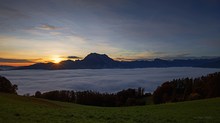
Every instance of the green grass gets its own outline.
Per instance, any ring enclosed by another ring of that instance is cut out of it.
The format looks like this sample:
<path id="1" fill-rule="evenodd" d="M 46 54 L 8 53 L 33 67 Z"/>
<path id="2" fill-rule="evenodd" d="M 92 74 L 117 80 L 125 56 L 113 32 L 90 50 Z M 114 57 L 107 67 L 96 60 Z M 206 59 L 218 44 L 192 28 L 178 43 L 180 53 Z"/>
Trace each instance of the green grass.
<path id="1" fill-rule="evenodd" d="M 8 94 L 0 93 L 0 123 L 82 123 L 80 122 L 89 123 L 126 123 L 155 123 L 180 123 L 220 123 L 220 98 L 216 98 L 203 100 L 192 101 L 177 103 L 172 103 L 157 105 L 138 106 L 130 107 L 115 107 L 111 108 L 105 107 L 98 107 L 78 105 L 76 104 L 59 102 L 33 98 L 29 97 L 24 97 Z"/>

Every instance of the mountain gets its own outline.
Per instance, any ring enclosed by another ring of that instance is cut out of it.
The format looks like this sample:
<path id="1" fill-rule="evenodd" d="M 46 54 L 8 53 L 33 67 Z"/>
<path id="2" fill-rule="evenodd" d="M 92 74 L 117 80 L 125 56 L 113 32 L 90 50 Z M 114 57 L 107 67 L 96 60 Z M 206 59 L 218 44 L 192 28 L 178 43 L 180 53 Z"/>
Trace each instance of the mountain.
<path id="1" fill-rule="evenodd" d="M 0 65 L 0 70 L 9 70 L 17 68 L 13 66 L 2 65 Z"/>
<path id="2" fill-rule="evenodd" d="M 25 66 L 17 68 L 15 69 L 45 69 L 49 70 L 64 69 L 94 69 L 111 68 L 117 68 L 119 63 L 118 61 L 115 61 L 109 57 L 105 54 L 90 53 L 90 54 L 86 56 L 83 60 L 75 60 L 77 61 L 67 60 L 63 61 L 58 64 L 54 63 L 37 63 L 29 66 Z"/>
<path id="3" fill-rule="evenodd" d="M 207 62 L 200 65 L 197 66 L 199 67 L 212 68 L 220 68 L 220 58 L 215 58 L 217 59 L 213 59 Z"/>
<path id="4" fill-rule="evenodd" d="M 95 68 L 93 69 L 102 68 L 112 68 L 117 67 L 118 62 L 116 61 L 115 61 L 109 57 L 105 54 L 102 54 L 92 53 L 88 55 L 81 61 L 83 62 L 81 62 L 84 67 L 87 68 Z"/>
<path id="5" fill-rule="evenodd" d="M 92 69 L 119 68 L 139 68 L 158 67 L 197 67 L 216 68 L 220 68 L 220 58 L 206 59 L 189 59 L 185 60 L 181 59 L 168 60 L 158 59 L 159 58 L 152 60 L 154 61 L 116 61 L 111 58 L 105 54 L 91 53 L 90 54 L 86 56 L 83 60 L 78 60 L 74 61 L 70 60 L 63 61 L 58 64 L 54 63 L 37 63 L 29 66 L 25 66 L 16 68 L 17 69 L 45 69 L 50 70 L 69 69 Z"/>
<path id="6" fill-rule="evenodd" d="M 83 60 L 85 62 L 93 62 L 96 63 L 94 62 L 103 63 L 113 62 L 114 60 L 109 57 L 105 54 L 91 53 L 90 54 L 86 56 Z"/>

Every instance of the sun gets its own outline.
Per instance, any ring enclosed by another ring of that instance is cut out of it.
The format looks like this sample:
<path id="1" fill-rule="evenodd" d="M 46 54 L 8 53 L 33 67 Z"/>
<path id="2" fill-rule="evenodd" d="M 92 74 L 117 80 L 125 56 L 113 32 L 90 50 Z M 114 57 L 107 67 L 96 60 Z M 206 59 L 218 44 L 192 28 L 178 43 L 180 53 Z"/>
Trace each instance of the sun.
<path id="1" fill-rule="evenodd" d="M 60 56 L 56 55 L 54 55 L 51 60 L 55 63 L 58 63 L 62 61 L 63 60 Z"/>

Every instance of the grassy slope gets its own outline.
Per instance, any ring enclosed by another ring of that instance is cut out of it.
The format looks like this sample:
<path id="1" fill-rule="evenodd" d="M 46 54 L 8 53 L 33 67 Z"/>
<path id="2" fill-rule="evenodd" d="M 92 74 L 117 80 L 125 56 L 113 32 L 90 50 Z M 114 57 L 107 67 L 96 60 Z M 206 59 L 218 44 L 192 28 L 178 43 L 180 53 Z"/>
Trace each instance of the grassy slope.
<path id="1" fill-rule="evenodd" d="M 113 123 L 115 122 L 120 123 L 124 122 L 128 123 L 129 122 L 133 123 L 135 122 L 139 123 L 146 122 L 154 122 L 158 123 L 173 122 L 192 123 L 190 122 L 201 123 L 220 123 L 220 98 L 211 99 L 195 101 L 176 103 L 157 105 L 140 106 L 132 107 L 121 107 L 109 108 L 86 106 L 78 105 L 70 103 L 65 103 L 32 98 L 0 93 L 0 123 L 33 123 L 37 122 L 44 123 L 42 122 L 53 123 L 62 123 L 77 122 L 75 123 L 84 122 L 88 123 L 99 122 L 101 123 L 106 122 Z"/>

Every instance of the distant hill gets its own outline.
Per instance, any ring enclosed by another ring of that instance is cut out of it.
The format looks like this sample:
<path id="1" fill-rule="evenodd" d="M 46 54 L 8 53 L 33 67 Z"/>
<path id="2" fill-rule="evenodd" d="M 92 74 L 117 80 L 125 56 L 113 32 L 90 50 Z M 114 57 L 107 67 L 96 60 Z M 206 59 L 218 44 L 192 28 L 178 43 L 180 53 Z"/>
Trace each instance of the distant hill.
<path id="1" fill-rule="evenodd" d="M 4 65 L 0 65 L 0 70 L 9 70 L 17 68 L 16 67 Z"/>
<path id="2" fill-rule="evenodd" d="M 201 67 L 212 68 L 220 68 L 220 58 L 215 60 L 210 60 L 210 61 L 200 65 L 197 67 Z"/>
<path id="3" fill-rule="evenodd" d="M 78 60 L 74 61 L 70 60 L 63 61 L 58 64 L 54 63 L 37 63 L 29 66 L 25 66 L 16 68 L 14 69 L 45 69 L 50 70 L 69 69 L 92 69 L 119 68 L 139 68 L 158 67 L 197 67 L 216 68 L 220 68 L 220 58 L 204 59 L 189 59 L 185 60 L 181 59 L 170 60 L 156 59 L 152 61 L 143 61 L 145 60 L 139 61 L 118 61 L 114 60 L 105 54 L 91 53 L 90 54 L 86 56 L 83 60 Z"/>

